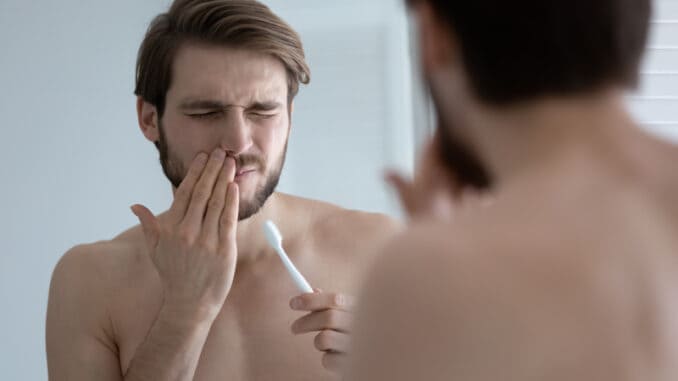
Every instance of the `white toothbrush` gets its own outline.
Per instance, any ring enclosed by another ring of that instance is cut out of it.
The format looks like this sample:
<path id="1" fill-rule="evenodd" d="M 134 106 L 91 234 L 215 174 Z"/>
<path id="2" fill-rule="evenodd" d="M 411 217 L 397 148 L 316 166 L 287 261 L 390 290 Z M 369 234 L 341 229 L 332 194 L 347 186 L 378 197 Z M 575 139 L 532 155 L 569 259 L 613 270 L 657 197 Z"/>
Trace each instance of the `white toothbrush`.
<path id="1" fill-rule="evenodd" d="M 314 292 L 310 285 L 293 264 L 285 252 L 282 246 L 282 236 L 276 225 L 272 221 L 268 220 L 263 224 L 263 229 L 267 240 L 271 247 L 275 249 L 294 282 L 299 290 L 305 293 L 312 293 Z"/>

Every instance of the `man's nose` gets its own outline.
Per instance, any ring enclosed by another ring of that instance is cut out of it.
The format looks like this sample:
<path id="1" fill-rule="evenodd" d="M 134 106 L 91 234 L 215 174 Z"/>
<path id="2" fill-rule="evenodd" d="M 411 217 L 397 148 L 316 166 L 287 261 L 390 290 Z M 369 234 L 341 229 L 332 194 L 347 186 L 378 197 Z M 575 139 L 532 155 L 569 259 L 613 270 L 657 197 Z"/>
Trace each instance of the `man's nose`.
<path id="1" fill-rule="evenodd" d="M 228 155 L 236 156 L 248 150 L 252 146 L 251 126 L 246 119 L 244 113 L 240 110 L 230 110 L 228 117 L 221 129 L 220 146 Z"/>

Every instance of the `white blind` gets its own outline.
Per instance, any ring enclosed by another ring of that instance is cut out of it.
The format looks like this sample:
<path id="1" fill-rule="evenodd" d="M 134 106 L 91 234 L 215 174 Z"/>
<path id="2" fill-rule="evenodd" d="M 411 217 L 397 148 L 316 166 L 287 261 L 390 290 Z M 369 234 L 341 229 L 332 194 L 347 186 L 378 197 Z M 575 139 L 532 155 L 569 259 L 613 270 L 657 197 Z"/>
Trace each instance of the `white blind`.
<path id="1" fill-rule="evenodd" d="M 678 142 L 678 0 L 660 0 L 654 2 L 654 11 L 647 51 L 643 63 L 641 75 L 641 85 L 637 92 L 630 95 L 628 100 L 632 111 L 640 123 L 659 135 Z"/>

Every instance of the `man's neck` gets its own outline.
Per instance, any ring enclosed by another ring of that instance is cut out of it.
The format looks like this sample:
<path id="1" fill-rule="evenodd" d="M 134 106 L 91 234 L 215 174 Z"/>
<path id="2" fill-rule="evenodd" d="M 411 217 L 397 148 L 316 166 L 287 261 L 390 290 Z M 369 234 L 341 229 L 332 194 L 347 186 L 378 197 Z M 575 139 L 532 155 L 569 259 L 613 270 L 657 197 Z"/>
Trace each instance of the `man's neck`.
<path id="1" fill-rule="evenodd" d="M 280 222 L 286 220 L 282 217 L 285 215 L 289 221 L 289 215 L 286 211 L 287 206 L 283 200 L 284 196 L 278 193 L 273 193 L 257 213 L 246 219 L 238 222 L 237 230 L 238 262 L 246 261 L 254 261 L 264 255 L 273 253 L 266 240 L 263 231 L 263 225 L 266 220 L 272 220 L 279 228 L 284 238 L 286 233 L 292 234 L 290 230 L 291 226 Z"/>
<path id="2" fill-rule="evenodd" d="M 585 97 L 569 98 L 553 98 L 518 106 L 499 109 L 479 106 L 465 117 L 466 128 L 459 132 L 463 140 L 472 147 L 489 169 L 496 183 L 506 183 L 522 175 L 543 168 L 560 159 L 574 155 L 589 157 L 601 154 L 601 147 L 612 147 L 627 144 L 630 137 L 637 134 L 634 123 L 625 108 L 622 92 L 610 91 Z"/>

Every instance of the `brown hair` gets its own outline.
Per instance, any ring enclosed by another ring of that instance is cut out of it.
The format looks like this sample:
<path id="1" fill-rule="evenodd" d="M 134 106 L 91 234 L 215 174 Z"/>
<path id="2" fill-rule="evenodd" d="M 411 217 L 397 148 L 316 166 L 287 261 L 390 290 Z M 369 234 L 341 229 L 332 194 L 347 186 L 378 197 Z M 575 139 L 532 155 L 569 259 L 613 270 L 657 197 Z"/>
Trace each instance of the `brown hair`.
<path id="1" fill-rule="evenodd" d="M 171 85 L 173 60 L 180 46 L 186 42 L 204 43 L 251 50 L 270 55 L 282 61 L 287 73 L 289 103 L 298 92 L 299 83 L 307 84 L 310 80 L 310 70 L 306 62 L 302 44 L 299 35 L 286 23 L 276 15 L 266 6 L 254 0 L 175 0 L 168 11 L 155 17 L 151 23 L 141 44 L 137 57 L 135 94 L 157 107 L 158 117 L 162 117 L 165 107 L 166 94 Z"/>
<path id="2" fill-rule="evenodd" d="M 427 1 L 455 35 L 459 42 L 462 58 L 473 89 L 484 102 L 500 105 L 532 100 L 544 96 L 573 95 L 595 91 L 608 86 L 636 87 L 638 80 L 638 74 L 646 42 L 651 11 L 651 0 L 526 0 L 516 1 L 496 0 L 407 0 L 410 5 L 423 1 Z"/>

